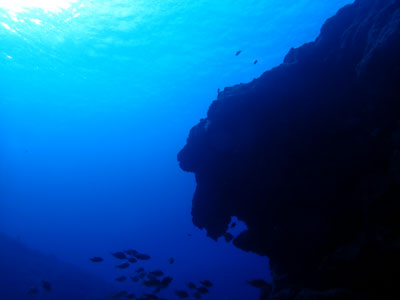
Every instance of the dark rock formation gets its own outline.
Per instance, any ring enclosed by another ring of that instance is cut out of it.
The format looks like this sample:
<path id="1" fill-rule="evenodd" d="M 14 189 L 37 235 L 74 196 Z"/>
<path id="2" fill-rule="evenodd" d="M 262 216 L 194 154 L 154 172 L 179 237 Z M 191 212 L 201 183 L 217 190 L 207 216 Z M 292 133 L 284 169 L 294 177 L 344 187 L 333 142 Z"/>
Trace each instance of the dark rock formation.
<path id="1" fill-rule="evenodd" d="M 357 0 L 354 4 L 346 6 L 325 23 L 317 40 L 289 52 L 282 65 L 265 73 L 251 83 L 226 88 L 210 106 L 207 117 L 191 130 L 186 146 L 177 156 L 183 170 L 195 173 L 197 182 L 192 211 L 194 225 L 207 230 L 209 237 L 217 238 L 226 232 L 231 216 L 236 216 L 247 224 L 248 230 L 233 240 L 236 247 L 270 257 L 274 288 L 268 299 L 400 299 L 398 284 L 400 277 L 400 0 Z"/>

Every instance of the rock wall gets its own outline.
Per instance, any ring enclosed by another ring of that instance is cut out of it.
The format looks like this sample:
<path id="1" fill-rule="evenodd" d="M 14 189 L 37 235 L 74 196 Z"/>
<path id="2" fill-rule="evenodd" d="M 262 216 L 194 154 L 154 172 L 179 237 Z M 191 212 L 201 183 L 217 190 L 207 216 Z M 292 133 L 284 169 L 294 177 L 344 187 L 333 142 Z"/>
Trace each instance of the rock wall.
<path id="1" fill-rule="evenodd" d="M 231 216 L 236 216 L 247 224 L 248 229 L 234 239 L 234 245 L 246 251 L 252 251 L 270 258 L 274 281 L 272 292 L 263 298 L 271 299 L 400 299 L 400 293 L 397 287 L 400 277 L 400 42 L 400 0 L 357 0 L 354 4 L 346 6 L 324 24 L 319 37 L 313 42 L 291 50 L 282 64 L 249 83 L 226 88 L 211 105 L 206 118 L 192 128 L 185 146 L 178 155 L 181 168 L 196 175 L 197 186 L 193 200 L 192 214 L 195 226 L 206 229 L 210 237 L 216 239 L 226 232 Z"/>

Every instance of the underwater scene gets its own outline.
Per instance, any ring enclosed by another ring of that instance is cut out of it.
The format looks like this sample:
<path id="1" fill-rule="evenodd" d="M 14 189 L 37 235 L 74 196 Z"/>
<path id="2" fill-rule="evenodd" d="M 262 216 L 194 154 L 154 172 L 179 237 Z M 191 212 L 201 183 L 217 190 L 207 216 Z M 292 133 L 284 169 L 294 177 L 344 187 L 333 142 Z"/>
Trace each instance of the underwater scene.
<path id="1" fill-rule="evenodd" d="M 397 283 L 400 279 L 400 44 L 400 0 L 249 0 L 0 0 L 0 300 L 103 300 L 122 299 L 287 300 L 400 299 Z"/>

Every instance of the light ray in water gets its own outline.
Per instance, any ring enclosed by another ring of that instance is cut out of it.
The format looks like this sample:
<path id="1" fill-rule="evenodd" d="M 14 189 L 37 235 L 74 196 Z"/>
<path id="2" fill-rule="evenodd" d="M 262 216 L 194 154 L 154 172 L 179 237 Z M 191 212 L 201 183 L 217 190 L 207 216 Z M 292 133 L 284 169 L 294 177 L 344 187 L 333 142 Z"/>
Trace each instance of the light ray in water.
<path id="1" fill-rule="evenodd" d="M 36 8 L 41 9 L 48 12 L 59 13 L 64 10 L 68 10 L 74 4 L 80 0 L 0 0 L 0 8 L 13 12 L 25 12 L 29 9 Z"/>

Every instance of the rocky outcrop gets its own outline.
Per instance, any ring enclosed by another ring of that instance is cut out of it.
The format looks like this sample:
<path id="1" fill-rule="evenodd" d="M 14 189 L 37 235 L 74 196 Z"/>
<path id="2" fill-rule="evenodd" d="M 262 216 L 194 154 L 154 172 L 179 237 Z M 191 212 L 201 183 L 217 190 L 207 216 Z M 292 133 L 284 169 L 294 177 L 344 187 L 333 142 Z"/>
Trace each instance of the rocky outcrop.
<path id="1" fill-rule="evenodd" d="M 192 214 L 194 225 L 207 230 L 209 236 L 215 239 L 225 233 L 232 215 L 247 223 L 248 230 L 234 238 L 234 244 L 243 250 L 252 251 L 270 258 L 274 289 L 264 299 L 400 299 L 397 284 L 400 278 L 400 31 L 400 0 L 357 0 L 354 4 L 346 6 L 324 24 L 316 41 L 290 51 L 281 65 L 267 72 L 252 82 L 225 89 L 211 105 L 206 118 L 191 130 L 187 143 L 178 156 L 181 168 L 196 174 L 197 186 L 193 200 Z"/>

